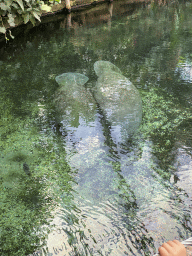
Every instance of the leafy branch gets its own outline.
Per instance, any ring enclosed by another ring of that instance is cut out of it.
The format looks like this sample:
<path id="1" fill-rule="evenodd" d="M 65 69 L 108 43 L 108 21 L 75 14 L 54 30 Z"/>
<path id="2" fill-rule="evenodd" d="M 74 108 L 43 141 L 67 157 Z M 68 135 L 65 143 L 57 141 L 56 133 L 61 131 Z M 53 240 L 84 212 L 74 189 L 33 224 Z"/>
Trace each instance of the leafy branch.
<path id="1" fill-rule="evenodd" d="M 50 3 L 55 4 L 55 2 L 60 2 L 60 0 L 52 1 L 44 0 L 46 1 L 34 0 L 1 0 L 0 5 L 0 33 L 5 33 L 5 37 L 8 41 L 8 39 L 6 36 L 7 31 L 6 26 L 7 22 L 11 27 L 14 27 L 16 22 L 16 17 L 18 21 L 24 22 L 24 24 L 28 23 L 30 20 L 33 25 L 35 25 L 36 20 L 41 21 L 40 18 L 42 10 L 49 11 L 51 10 L 51 7 L 47 5 Z M 10 30 L 9 32 L 10 36 L 14 38 L 11 34 Z"/>

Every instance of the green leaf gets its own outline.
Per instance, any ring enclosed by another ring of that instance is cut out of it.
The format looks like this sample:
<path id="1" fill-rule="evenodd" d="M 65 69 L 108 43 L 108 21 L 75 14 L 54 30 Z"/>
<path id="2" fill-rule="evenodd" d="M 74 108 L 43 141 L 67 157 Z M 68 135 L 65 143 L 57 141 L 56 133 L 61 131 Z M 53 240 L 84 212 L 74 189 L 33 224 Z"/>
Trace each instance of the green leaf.
<path id="1" fill-rule="evenodd" d="M 29 13 L 27 13 L 23 15 L 24 22 L 25 24 L 29 21 L 30 17 Z"/>
<path id="2" fill-rule="evenodd" d="M 10 14 L 8 14 L 9 20 L 8 18 L 8 22 L 11 26 L 15 26 L 15 22 L 13 21 L 15 21 L 13 16 L 10 12 Z"/>
<path id="3" fill-rule="evenodd" d="M 35 19 L 31 14 L 30 16 L 30 20 L 32 23 L 34 27 L 35 25 Z"/>
<path id="4" fill-rule="evenodd" d="M 41 22 L 40 17 L 37 12 L 33 11 L 32 12 L 33 16 Z"/>
<path id="5" fill-rule="evenodd" d="M 7 0 L 5 1 L 7 6 L 10 7 L 13 1 L 11 0 Z"/>
<path id="6" fill-rule="evenodd" d="M 17 11 L 18 9 L 18 5 L 16 3 L 12 3 L 12 7 L 14 7 Z"/>
<path id="7" fill-rule="evenodd" d="M 51 7 L 45 4 L 43 5 L 41 5 L 41 10 L 48 12 L 52 11 L 51 10 Z"/>
<path id="8" fill-rule="evenodd" d="M 23 1 L 21 0 L 13 0 L 15 1 L 19 4 L 22 10 L 24 11 Z"/>
<path id="9" fill-rule="evenodd" d="M 0 9 L 5 10 L 7 10 L 8 9 L 6 5 L 4 3 L 0 3 Z"/>
<path id="10" fill-rule="evenodd" d="M 6 33 L 6 29 L 4 27 L 0 27 L 0 33 L 4 33 L 5 34 Z"/>
<path id="11" fill-rule="evenodd" d="M 22 14 L 23 12 L 20 8 L 18 11 L 19 14 Z"/>
<path id="12" fill-rule="evenodd" d="M 32 7 L 29 1 L 30 0 L 25 0 L 27 6 L 31 8 Z"/>

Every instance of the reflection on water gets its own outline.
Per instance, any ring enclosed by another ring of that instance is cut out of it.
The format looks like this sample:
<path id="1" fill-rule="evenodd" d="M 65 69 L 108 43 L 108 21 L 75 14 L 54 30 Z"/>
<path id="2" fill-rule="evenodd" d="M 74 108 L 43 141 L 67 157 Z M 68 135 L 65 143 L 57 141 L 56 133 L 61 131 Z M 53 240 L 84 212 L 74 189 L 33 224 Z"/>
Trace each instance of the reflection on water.
<path id="1" fill-rule="evenodd" d="M 192 64 L 190 63 L 184 63 L 177 66 L 179 67 L 175 69 L 177 70 L 174 71 L 179 72 L 180 72 L 182 80 L 186 81 L 186 82 L 190 83 L 192 79 Z"/>
<path id="2" fill-rule="evenodd" d="M 48 25 L 46 32 L 36 33 L 30 38 L 31 42 L 23 43 L 19 49 L 5 52 L 0 66 L 1 100 L 0 106 L 3 114 L 1 145 L 2 153 L 0 186 L 9 196 L 16 193 L 16 197 L 11 197 L 14 205 L 22 205 L 21 212 L 16 213 L 8 207 L 4 208 L 4 214 L 11 215 L 16 219 L 37 209 L 34 216 L 47 218 L 47 213 L 51 212 L 53 216 L 54 231 L 49 234 L 45 248 L 48 255 L 153 255 L 164 241 L 176 239 L 182 241 L 192 236 L 192 223 L 191 219 L 192 199 L 191 179 L 192 165 L 191 109 L 191 55 L 191 9 L 184 5 L 159 7 L 152 4 L 145 9 L 130 9 L 120 3 L 96 10 L 93 20 L 89 19 L 89 11 L 76 16 L 71 15 L 67 25 L 65 19 L 60 23 Z M 119 138 L 126 111 L 130 105 L 126 97 L 117 104 L 115 96 L 107 93 L 106 101 L 115 98 L 107 105 L 95 93 L 98 82 L 94 69 L 94 63 L 99 60 L 104 60 L 114 64 L 123 75 L 106 74 L 101 80 L 110 92 L 117 93 L 119 81 L 128 78 L 138 90 L 142 100 L 142 119 L 134 133 L 129 132 L 125 140 Z M 55 78 L 64 73 L 81 74 L 90 80 L 84 85 L 75 83 L 66 85 L 56 83 Z M 25 239 L 36 232 L 42 233 L 39 226 L 50 227 L 48 223 L 42 221 L 41 225 L 32 218 L 31 226 L 15 222 L 28 232 L 21 247 L 26 248 Z M 30 203 L 27 193 L 37 186 L 39 190 L 35 194 L 37 202 Z M 28 164 L 32 173 L 30 179 L 25 177 L 22 168 L 24 161 Z M 30 255 L 40 243 L 33 240 L 33 247 L 26 249 L 23 255 Z M 42 198 L 46 198 L 46 212 L 38 200 L 42 202 Z M 4 255 L 10 255 L 9 251 L 2 246 Z M 117 13 L 119 9 L 124 9 L 122 17 Z M 10 224 L 3 220 L 8 226 L 3 232 L 10 229 Z M 14 247 L 12 255 L 17 255 Z M 37 250 L 33 255 L 41 255 Z M 125 114 L 120 117 L 119 110 Z M 22 183 L 23 189 L 18 188 Z"/>

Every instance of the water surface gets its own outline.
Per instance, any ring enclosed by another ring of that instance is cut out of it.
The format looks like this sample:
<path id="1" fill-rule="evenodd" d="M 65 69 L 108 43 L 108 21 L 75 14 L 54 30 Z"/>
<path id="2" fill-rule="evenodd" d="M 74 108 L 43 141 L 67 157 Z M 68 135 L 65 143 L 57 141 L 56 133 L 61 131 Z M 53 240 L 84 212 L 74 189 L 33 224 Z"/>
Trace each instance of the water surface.
<path id="1" fill-rule="evenodd" d="M 3 208 L 1 222 L 3 227 L 0 234 L 3 242 L 0 251 L 4 255 L 30 255 L 42 243 L 36 239 L 37 233 L 42 242 L 47 228 L 55 230 L 47 237 L 47 255 L 153 255 L 164 241 L 176 239 L 182 241 L 192 236 L 191 209 L 192 188 L 191 184 L 192 172 L 192 123 L 191 118 L 192 88 L 191 84 L 192 56 L 191 3 L 163 6 L 149 5 L 131 10 L 125 5 L 121 16 L 117 11 L 120 4 L 114 2 L 97 14 L 97 22 L 86 18 L 89 12 L 69 17 L 61 22 L 41 27 L 28 38 L 16 41 L 9 48 L 5 49 L 0 61 L 1 105 L 1 156 L 0 167 L 2 196 L 1 201 Z M 122 141 L 118 141 L 119 136 L 118 129 L 114 130 L 101 107 L 93 96 L 97 77 L 94 71 L 94 63 L 99 60 L 109 61 L 120 69 L 123 75 L 129 79 L 139 91 L 142 98 L 142 122 L 139 129 Z M 81 73 L 90 79 L 84 86 L 82 99 L 69 100 L 70 93 L 61 94 L 57 101 L 59 86 L 55 80 L 56 76 L 70 72 Z M 31 176 L 26 176 L 22 166 L 26 162 L 30 168 Z M 20 250 L 16 245 L 18 241 L 8 244 L 14 235 L 19 238 Z M 8 222 L 6 218 L 13 218 L 13 223 Z"/>

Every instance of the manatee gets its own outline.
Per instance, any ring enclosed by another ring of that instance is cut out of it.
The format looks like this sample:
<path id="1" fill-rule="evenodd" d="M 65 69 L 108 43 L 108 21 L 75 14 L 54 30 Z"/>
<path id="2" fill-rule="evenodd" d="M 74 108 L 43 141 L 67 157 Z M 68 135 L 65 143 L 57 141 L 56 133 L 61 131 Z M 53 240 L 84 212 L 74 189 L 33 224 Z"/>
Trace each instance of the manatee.
<path id="1" fill-rule="evenodd" d="M 73 73 L 64 73 L 60 75 L 55 78 L 56 82 L 60 85 L 55 94 L 54 102 L 55 102 L 58 114 L 57 118 L 59 122 L 67 118 L 67 120 L 73 122 L 73 125 L 77 126 L 78 124 L 79 116 L 83 117 L 85 120 L 89 121 L 94 118 L 95 109 L 96 109 L 94 100 L 89 90 L 84 87 L 84 84 L 90 79 L 83 74 L 77 73 Z M 76 124 L 74 124 L 74 119 L 75 121 Z"/>
<path id="2" fill-rule="evenodd" d="M 108 61 L 98 61 L 96 62 L 95 62 L 94 66 L 94 70 L 96 74 L 98 77 L 102 76 L 102 74 L 109 71 L 110 70 L 121 74 L 121 73 L 120 69 L 110 62 Z"/>
<path id="3" fill-rule="evenodd" d="M 111 132 L 112 136 L 116 138 L 116 142 L 125 142 L 128 137 L 134 133 L 138 128 L 142 120 L 142 101 L 139 92 L 136 88 L 121 72 L 115 65 L 108 61 L 97 61 L 94 65 L 95 72 L 98 77 L 96 84 L 96 87 L 94 92 L 94 96 L 100 107 L 105 114 L 107 119 L 111 124 Z"/>
<path id="4" fill-rule="evenodd" d="M 60 75 L 55 78 L 56 82 L 61 86 L 67 89 L 68 91 L 69 87 L 78 85 L 81 86 L 85 84 L 89 79 L 89 78 L 84 75 L 79 73 L 74 73 L 70 72 L 68 73 L 64 73 Z"/>

